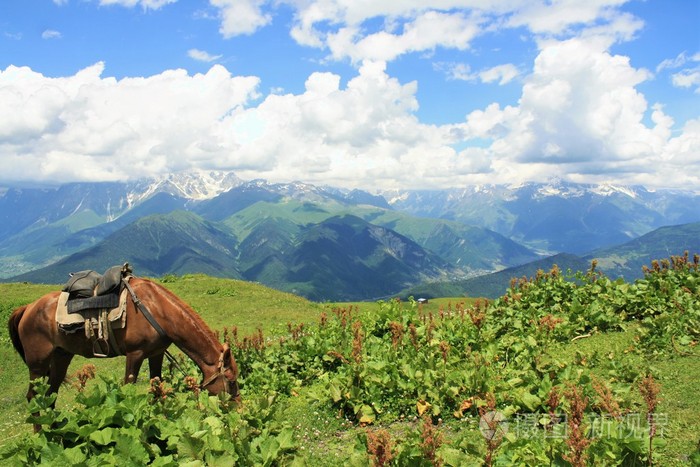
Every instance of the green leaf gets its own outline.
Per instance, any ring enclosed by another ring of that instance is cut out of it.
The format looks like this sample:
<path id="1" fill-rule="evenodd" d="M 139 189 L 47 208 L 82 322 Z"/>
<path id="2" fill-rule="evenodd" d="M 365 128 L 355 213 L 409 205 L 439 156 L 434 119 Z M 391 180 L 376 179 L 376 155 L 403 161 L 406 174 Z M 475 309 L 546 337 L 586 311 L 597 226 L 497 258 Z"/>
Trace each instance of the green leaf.
<path id="1" fill-rule="evenodd" d="M 529 410 L 534 411 L 542 403 L 541 399 L 537 396 L 525 391 L 520 394 L 520 400 Z"/>
<path id="2" fill-rule="evenodd" d="M 446 466 L 460 467 L 465 465 L 469 465 L 471 459 L 470 459 L 468 455 L 461 451 L 454 448 L 448 447 L 440 450 L 440 456 Z"/>
<path id="3" fill-rule="evenodd" d="M 79 446 L 64 449 L 63 454 L 66 460 L 68 465 L 76 465 L 84 462 L 87 460 L 87 456 L 83 450 L 84 444 Z"/>
<path id="4" fill-rule="evenodd" d="M 115 429 L 111 427 L 107 427 L 93 432 L 89 435 L 89 439 L 98 445 L 105 446 L 111 443 L 116 441 Z"/>
<path id="5" fill-rule="evenodd" d="M 296 443 L 294 440 L 294 430 L 290 427 L 286 427 L 281 430 L 281 432 L 277 435 L 277 439 L 280 445 L 280 449 L 283 451 L 287 451 L 296 448 Z"/>
<path id="6" fill-rule="evenodd" d="M 280 450 L 280 443 L 276 438 L 268 436 L 260 443 L 260 452 L 262 456 L 263 461 L 263 465 L 271 465 L 273 461 L 277 459 L 278 454 Z"/>
<path id="7" fill-rule="evenodd" d="M 330 396 L 334 403 L 335 403 L 339 402 L 342 398 L 342 392 L 339 386 L 335 380 L 334 380 L 330 382 L 328 387 Z"/>

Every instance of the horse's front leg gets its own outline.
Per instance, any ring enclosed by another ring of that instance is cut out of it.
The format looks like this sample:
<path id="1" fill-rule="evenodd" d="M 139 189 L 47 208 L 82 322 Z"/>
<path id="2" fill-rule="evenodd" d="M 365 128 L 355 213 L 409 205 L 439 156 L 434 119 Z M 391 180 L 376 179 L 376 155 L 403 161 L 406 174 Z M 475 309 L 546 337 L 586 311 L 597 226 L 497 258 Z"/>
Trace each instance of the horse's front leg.
<path id="1" fill-rule="evenodd" d="M 151 379 L 156 378 L 162 379 L 162 369 L 164 357 L 164 353 L 160 353 L 149 357 L 149 370 Z"/>
<path id="2" fill-rule="evenodd" d="M 135 383 L 137 379 L 141 366 L 145 358 L 144 354 L 141 350 L 137 350 L 132 352 L 127 353 L 126 358 L 126 366 L 125 373 L 124 384 Z"/>

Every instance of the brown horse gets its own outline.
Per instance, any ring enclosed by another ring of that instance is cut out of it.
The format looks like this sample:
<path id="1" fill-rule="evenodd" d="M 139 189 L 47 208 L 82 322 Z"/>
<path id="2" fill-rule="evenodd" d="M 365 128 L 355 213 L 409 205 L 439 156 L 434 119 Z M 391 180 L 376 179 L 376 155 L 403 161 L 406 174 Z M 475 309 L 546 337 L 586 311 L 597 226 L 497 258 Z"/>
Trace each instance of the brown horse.
<path id="1" fill-rule="evenodd" d="M 204 375 L 200 387 L 212 394 L 229 393 L 235 400 L 240 398 L 237 380 L 238 368 L 228 346 L 220 343 L 215 334 L 192 308 L 167 289 L 147 279 L 130 278 L 129 284 L 135 294 L 162 329 L 163 336 L 149 322 L 131 297 L 127 300 L 125 329 L 114 329 L 114 336 L 121 355 L 126 355 L 125 383 L 135 383 L 143 361 L 148 357 L 151 378 L 160 376 L 164 353 L 172 342 L 195 362 Z M 35 395 L 31 381 L 37 378 L 48 377 L 51 392 L 57 392 L 66 375 L 70 362 L 75 354 L 90 358 L 94 356 L 92 343 L 81 333 L 66 334 L 59 329 L 55 317 L 60 292 L 52 292 L 27 305 L 15 309 L 9 318 L 8 327 L 14 347 L 28 366 L 30 382 L 27 399 L 31 400 Z"/>

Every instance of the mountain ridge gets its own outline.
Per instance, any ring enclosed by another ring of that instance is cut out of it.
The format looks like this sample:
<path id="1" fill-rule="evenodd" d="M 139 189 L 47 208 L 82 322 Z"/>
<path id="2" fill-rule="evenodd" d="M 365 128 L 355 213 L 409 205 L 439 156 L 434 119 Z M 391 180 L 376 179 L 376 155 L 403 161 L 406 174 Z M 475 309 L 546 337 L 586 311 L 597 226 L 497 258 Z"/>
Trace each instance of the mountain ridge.
<path id="1" fill-rule="evenodd" d="M 155 262 L 142 268 L 149 274 L 206 272 L 212 275 L 241 277 L 290 291 L 295 287 L 308 297 L 323 299 L 329 288 L 321 277 L 342 276 L 352 270 L 378 284 L 387 284 L 381 291 L 368 284 L 356 284 L 348 290 L 344 284 L 336 284 L 337 297 L 356 297 L 365 290 L 369 297 L 387 296 L 422 280 L 470 279 L 563 253 L 583 257 L 599 250 L 612 258 L 614 249 L 676 220 L 700 221 L 700 197 L 692 191 L 656 191 L 638 187 L 574 184 L 558 180 L 547 183 L 528 183 L 517 186 L 483 185 L 458 189 L 369 192 L 317 186 L 303 182 L 271 183 L 264 180 L 243 181 L 230 172 L 172 174 L 162 178 L 125 183 L 73 184 L 52 188 L 10 188 L 0 192 L 0 218 L 6 221 L 0 228 L 0 278 L 38 277 L 52 265 L 61 266 L 68 259 L 104 256 L 123 262 L 109 253 L 115 232 L 134 227 L 139 234 L 131 239 L 142 246 L 168 243 L 155 240 L 140 223 L 144 218 L 180 242 L 161 255 L 143 254 Z M 430 267 L 422 273 L 396 250 L 395 245 L 409 245 L 425 257 L 431 257 Z M 377 255 L 377 261 L 346 253 L 354 237 Z M 324 242 L 313 244 L 312 233 L 324 232 Z M 376 274 L 391 269 L 391 282 Z M 348 227 L 354 223 L 364 225 L 362 234 Z M 693 241 L 681 238 L 673 245 L 694 245 Z M 188 224 L 195 234 L 187 236 L 183 230 Z M 325 259 L 334 256 L 338 265 Z"/>

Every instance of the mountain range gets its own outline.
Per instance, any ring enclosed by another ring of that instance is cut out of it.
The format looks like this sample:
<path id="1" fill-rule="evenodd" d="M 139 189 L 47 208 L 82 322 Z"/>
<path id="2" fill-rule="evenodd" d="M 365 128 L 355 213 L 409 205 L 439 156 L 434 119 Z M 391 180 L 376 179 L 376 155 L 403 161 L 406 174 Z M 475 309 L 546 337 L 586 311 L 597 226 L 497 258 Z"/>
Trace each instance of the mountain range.
<path id="1" fill-rule="evenodd" d="M 680 255 L 684 250 L 699 251 L 696 221 L 700 222 L 700 195 L 690 191 L 652 191 L 644 188 L 570 184 L 559 180 L 515 186 L 484 186 L 428 191 L 415 190 L 370 192 L 316 186 L 299 182 L 276 185 L 263 180 L 243 181 L 230 172 L 175 173 L 162 178 L 122 183 L 76 183 L 55 187 L 10 187 L 0 190 L 0 276 L 3 280 L 64 283 L 69 273 L 84 269 L 102 270 L 128 260 L 139 275 L 159 277 L 168 274 L 200 273 L 255 281 L 316 300 L 363 300 L 387 297 L 420 284 L 453 284 L 445 290 L 487 296 L 486 283 L 501 283 L 488 275 L 545 260 L 550 256 L 565 253 L 559 260 L 578 258 L 582 264 L 596 256 L 605 272 L 630 279 L 641 276 L 641 264 L 647 264 L 657 251 Z"/>

